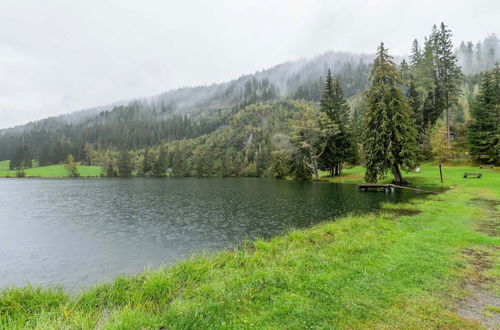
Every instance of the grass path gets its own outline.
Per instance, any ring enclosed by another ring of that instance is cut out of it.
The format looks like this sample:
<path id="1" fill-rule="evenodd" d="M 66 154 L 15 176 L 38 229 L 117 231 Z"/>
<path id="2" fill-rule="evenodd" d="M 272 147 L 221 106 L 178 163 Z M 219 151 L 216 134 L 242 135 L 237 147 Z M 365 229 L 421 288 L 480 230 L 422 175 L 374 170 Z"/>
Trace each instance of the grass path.
<path id="1" fill-rule="evenodd" d="M 500 189 L 500 171 L 484 170 L 482 179 L 462 179 L 461 174 L 471 168 L 454 166 L 446 168 L 445 185 L 457 185 L 446 193 L 400 205 L 388 204 L 383 212 L 371 215 L 347 217 L 285 234 L 268 241 L 249 242 L 239 249 L 198 257 L 155 271 L 148 271 L 136 276 L 116 279 L 113 283 L 96 286 L 75 297 L 70 297 L 62 291 L 26 287 L 3 290 L 0 294 L 0 326 L 7 328 L 93 328 L 116 329 L 256 329 L 348 328 L 353 329 L 413 328 L 476 329 L 495 323 L 498 316 L 498 306 L 487 305 L 490 300 L 474 305 L 475 314 L 466 309 L 475 290 L 498 299 L 500 240 L 498 236 Z M 422 167 L 422 173 L 410 174 L 420 184 L 436 184 L 432 165 Z M 357 180 L 363 174 L 356 168 L 341 179 Z"/>

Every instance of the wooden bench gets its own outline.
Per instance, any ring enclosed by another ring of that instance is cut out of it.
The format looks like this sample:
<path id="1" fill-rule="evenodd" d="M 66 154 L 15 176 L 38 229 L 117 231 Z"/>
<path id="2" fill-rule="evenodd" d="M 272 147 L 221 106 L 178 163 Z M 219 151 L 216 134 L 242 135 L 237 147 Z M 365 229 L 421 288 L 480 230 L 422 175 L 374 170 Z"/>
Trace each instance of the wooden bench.
<path id="1" fill-rule="evenodd" d="M 463 175 L 464 178 L 472 177 L 481 178 L 482 174 L 483 173 L 464 173 L 464 177 Z"/>
<path id="2" fill-rule="evenodd" d="M 480 165 L 479 168 L 481 169 L 485 168 L 489 168 L 493 169 L 494 167 L 494 165 L 484 164 L 482 165 Z"/>

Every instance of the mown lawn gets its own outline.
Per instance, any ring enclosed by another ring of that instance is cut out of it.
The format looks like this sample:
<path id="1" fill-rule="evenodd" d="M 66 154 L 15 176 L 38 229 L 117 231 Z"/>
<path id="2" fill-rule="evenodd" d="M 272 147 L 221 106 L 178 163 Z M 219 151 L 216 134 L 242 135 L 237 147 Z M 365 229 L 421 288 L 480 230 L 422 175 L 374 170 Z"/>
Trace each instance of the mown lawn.
<path id="1" fill-rule="evenodd" d="M 500 168 L 488 169 L 481 169 L 476 165 L 461 165 L 443 164 L 442 168 L 443 174 L 443 183 L 440 182 L 440 176 L 438 164 L 429 162 L 421 165 L 419 173 L 412 172 L 408 173 L 403 172 L 403 176 L 409 181 L 411 185 L 436 186 L 441 186 L 446 187 L 464 183 L 468 186 L 478 186 L 478 187 L 494 185 L 500 173 Z M 322 180 L 333 182 L 360 183 L 364 181 L 364 168 L 360 166 L 353 167 L 344 169 L 341 176 L 333 177 L 329 177 L 329 173 L 325 172 L 321 172 Z M 483 177 L 480 179 L 470 178 L 464 179 L 462 174 L 467 173 L 482 173 Z M 380 182 L 390 183 L 393 180 L 389 172 L 388 177 Z"/>
<path id="2" fill-rule="evenodd" d="M 7 171 L 9 170 L 9 165 L 10 161 L 8 160 L 3 160 L 5 161 L 0 161 L 0 172 Z"/>
<path id="3" fill-rule="evenodd" d="M 57 165 L 53 165 L 38 167 L 31 168 L 25 170 L 26 177 L 67 177 L 68 175 L 67 171 L 64 169 L 64 165 L 59 164 Z M 98 166 L 86 166 L 78 165 L 77 167 L 82 177 L 97 177 L 101 175 L 102 169 Z M 9 161 L 2 161 L 0 164 L 0 177 L 16 177 L 16 171 L 9 171 Z"/>
<path id="4" fill-rule="evenodd" d="M 387 211 L 365 216 L 352 216 L 285 234 L 268 241 L 260 240 L 249 242 L 239 249 L 193 258 L 156 271 L 147 271 L 137 276 L 120 278 L 109 284 L 98 285 L 72 298 L 60 290 L 39 289 L 28 287 L 3 290 L 0 294 L 0 326 L 7 328 L 51 328 L 158 329 L 271 329 L 338 328 L 362 329 L 406 328 L 477 329 L 481 326 L 474 321 L 462 318 L 456 312 L 461 300 L 469 294 L 465 283 L 474 277 L 487 278 L 485 289 L 498 296 L 499 256 L 499 239 L 495 232 L 481 230 L 483 221 L 499 221 L 500 173 L 495 170 L 483 170 L 484 177 L 480 179 L 462 179 L 461 175 L 468 167 L 445 168 L 445 184 L 457 186 L 445 193 L 401 205 L 387 205 Z M 478 270 L 463 251 L 487 251 L 488 267 Z M 422 167 L 422 173 L 410 175 L 420 184 L 437 184 L 433 166 Z M 394 210 L 413 210 L 412 216 L 395 214 Z M 362 175 L 360 169 L 356 168 L 346 176 Z"/>

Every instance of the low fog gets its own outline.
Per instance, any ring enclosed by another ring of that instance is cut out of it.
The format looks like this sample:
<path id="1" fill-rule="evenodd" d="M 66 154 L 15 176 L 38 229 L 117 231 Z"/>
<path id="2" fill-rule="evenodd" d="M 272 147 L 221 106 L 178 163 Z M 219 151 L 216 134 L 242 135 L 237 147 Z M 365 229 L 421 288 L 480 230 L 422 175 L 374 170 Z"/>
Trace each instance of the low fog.
<path id="1" fill-rule="evenodd" d="M 0 0 L 0 129 L 29 121 L 82 109 L 160 93 L 173 88 L 227 81 L 290 60 L 312 57 L 329 50 L 371 54 L 380 41 L 384 41 L 394 55 L 408 54 L 413 38 L 421 39 L 429 33 L 431 25 L 444 21 L 453 30 L 456 47 L 462 40 L 475 43 L 493 33 L 500 34 L 500 2 L 494 0 L 464 1 L 383 1 L 220 1 L 115 1 L 109 0 L 77 2 L 51 0 L 43 1 L 22 1 Z"/>

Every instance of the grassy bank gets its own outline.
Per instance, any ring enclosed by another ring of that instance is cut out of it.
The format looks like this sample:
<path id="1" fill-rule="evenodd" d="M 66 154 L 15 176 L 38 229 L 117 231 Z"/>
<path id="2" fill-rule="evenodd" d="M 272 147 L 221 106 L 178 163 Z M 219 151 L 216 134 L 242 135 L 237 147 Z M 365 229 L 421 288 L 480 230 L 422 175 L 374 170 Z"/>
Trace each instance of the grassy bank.
<path id="1" fill-rule="evenodd" d="M 445 185 L 457 185 L 453 190 L 405 205 L 387 205 L 387 210 L 378 214 L 343 218 L 304 230 L 294 231 L 270 240 L 250 242 L 240 249 L 195 258 L 155 271 L 148 271 L 134 277 L 116 279 L 113 283 L 96 286 L 73 298 L 59 290 L 44 290 L 32 288 L 4 289 L 0 295 L 0 326 L 7 328 L 62 328 L 157 329 L 161 327 L 186 329 L 283 328 L 436 328 L 473 329 L 481 327 L 476 321 L 462 317 L 463 303 L 476 285 L 495 297 L 500 293 L 496 282 L 499 275 L 498 255 L 500 251 L 498 235 L 500 188 L 500 171 L 483 169 L 484 177 L 480 179 L 462 179 L 462 173 L 472 169 L 465 167 L 450 167 L 445 169 Z M 419 173 L 411 174 L 419 184 L 437 184 L 434 168 L 429 164 Z M 362 177 L 361 169 L 355 168 L 344 177 L 333 179 L 355 181 Z M 481 308 L 493 318 L 498 309 L 486 305 Z"/>
<path id="2" fill-rule="evenodd" d="M 68 173 L 62 164 L 53 165 L 30 168 L 25 170 L 26 177 L 67 177 Z M 78 165 L 77 167 L 81 176 L 84 177 L 97 177 L 101 175 L 102 169 L 98 166 L 86 166 Z M 0 161 L 0 177 L 16 177 L 16 170 L 9 170 L 9 161 Z"/>

